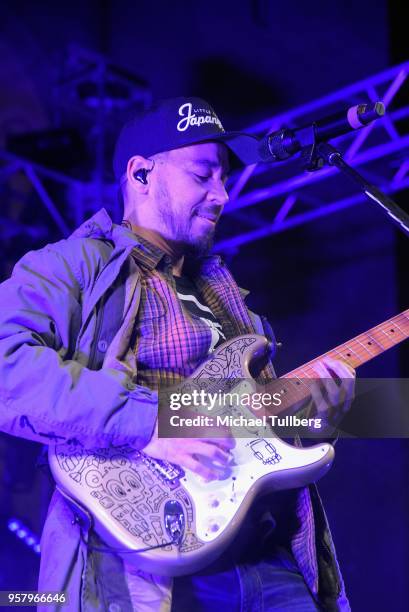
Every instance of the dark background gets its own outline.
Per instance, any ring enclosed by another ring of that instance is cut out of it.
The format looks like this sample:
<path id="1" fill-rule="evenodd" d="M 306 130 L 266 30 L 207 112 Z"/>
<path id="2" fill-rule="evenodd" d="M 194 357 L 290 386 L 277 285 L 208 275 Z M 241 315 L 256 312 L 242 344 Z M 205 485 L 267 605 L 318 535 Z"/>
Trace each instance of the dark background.
<path id="1" fill-rule="evenodd" d="M 27 155 L 71 175 L 83 178 L 92 175 L 93 139 L 97 140 L 90 118 L 77 112 L 57 87 L 69 46 L 74 43 L 89 51 L 105 54 L 113 65 L 138 77 L 141 86 L 155 98 L 189 94 L 202 96 L 212 103 L 227 128 L 242 128 L 332 92 L 409 59 L 403 2 L 333 2 L 273 1 L 262 0 L 189 2 L 73 1 L 68 3 L 16 1 L 0 5 L 0 146 L 9 148 L 10 136 L 61 127 L 77 130 L 73 149 L 59 157 L 25 148 Z M 281 374 L 401 311 L 409 305 L 407 276 L 408 242 L 374 206 L 363 204 L 250 244 L 227 256 L 239 283 L 252 291 L 248 302 L 256 310 L 268 316 L 283 347 L 277 359 L 277 370 Z M 406 610 L 409 597 L 409 504 L 408 483 L 409 447 L 407 439 L 343 440 L 336 446 L 337 458 L 333 469 L 320 484 L 353 610 Z M 35 588 L 39 557 L 5 528 L 9 517 L 21 518 L 34 533 L 40 533 L 52 485 L 35 465 L 40 446 L 2 435 L 0 440 L 1 516 L 0 589 Z M 5 277 L 18 257 L 28 250 L 60 238 L 62 233 L 38 200 L 34 189 L 22 174 L 0 175 L 2 256 L 0 266 Z M 404 344 L 363 367 L 360 373 L 366 377 L 408 376 L 408 347 Z M 70 228 L 75 227 L 75 198 L 59 188 L 49 187 Z M 393 196 L 407 210 L 407 191 Z M 78 132 L 87 135 L 87 144 L 76 140 Z M 251 208 L 243 210 L 251 226 Z M 68 212 L 62 205 L 67 200 L 73 204 Z M 388 398 L 383 398 L 383 410 L 389 410 Z"/>

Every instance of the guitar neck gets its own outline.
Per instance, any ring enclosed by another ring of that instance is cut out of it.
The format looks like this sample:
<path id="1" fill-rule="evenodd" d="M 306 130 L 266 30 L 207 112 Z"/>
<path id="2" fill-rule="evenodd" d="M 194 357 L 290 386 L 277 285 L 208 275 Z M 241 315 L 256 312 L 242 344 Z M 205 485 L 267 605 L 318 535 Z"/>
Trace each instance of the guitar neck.
<path id="1" fill-rule="evenodd" d="M 288 388 L 285 384 L 287 396 L 283 406 L 283 411 L 294 403 L 307 398 L 310 394 L 310 388 L 314 379 L 318 378 L 314 368 L 315 363 L 325 357 L 341 360 L 354 368 L 354 369 L 376 357 L 409 337 L 409 309 L 359 335 L 353 339 L 337 347 L 280 377 L 280 380 L 291 379 L 291 384 Z"/>
<path id="2" fill-rule="evenodd" d="M 354 368 L 356 368 L 381 354 L 409 337 L 409 309 L 403 312 L 359 335 L 353 339 L 337 347 L 284 375 L 283 378 L 313 378 L 317 376 L 313 369 L 315 363 L 325 357 L 329 357 L 342 360 Z"/>

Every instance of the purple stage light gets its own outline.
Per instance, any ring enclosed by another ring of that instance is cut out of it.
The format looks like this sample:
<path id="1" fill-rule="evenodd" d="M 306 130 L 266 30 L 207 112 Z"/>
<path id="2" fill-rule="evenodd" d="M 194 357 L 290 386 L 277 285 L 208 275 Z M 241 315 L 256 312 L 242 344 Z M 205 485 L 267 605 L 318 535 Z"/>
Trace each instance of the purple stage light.
<path id="1" fill-rule="evenodd" d="M 18 519 L 12 518 L 7 522 L 7 526 L 10 532 L 15 533 L 16 536 L 37 554 L 40 554 L 39 538 L 24 525 L 22 521 Z"/>
<path id="2" fill-rule="evenodd" d="M 8 529 L 13 532 L 15 532 L 19 527 L 19 522 L 14 520 L 10 520 L 8 523 Z"/>

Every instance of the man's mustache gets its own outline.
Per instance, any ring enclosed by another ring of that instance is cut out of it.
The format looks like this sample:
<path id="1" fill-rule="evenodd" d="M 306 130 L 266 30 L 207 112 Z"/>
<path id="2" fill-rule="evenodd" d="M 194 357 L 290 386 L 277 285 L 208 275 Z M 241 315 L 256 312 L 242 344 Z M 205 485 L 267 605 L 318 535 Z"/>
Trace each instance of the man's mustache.
<path id="1" fill-rule="evenodd" d="M 206 218 L 216 223 L 220 217 L 222 212 L 222 207 L 218 205 L 209 205 L 203 206 L 203 205 L 197 207 L 192 214 Z"/>

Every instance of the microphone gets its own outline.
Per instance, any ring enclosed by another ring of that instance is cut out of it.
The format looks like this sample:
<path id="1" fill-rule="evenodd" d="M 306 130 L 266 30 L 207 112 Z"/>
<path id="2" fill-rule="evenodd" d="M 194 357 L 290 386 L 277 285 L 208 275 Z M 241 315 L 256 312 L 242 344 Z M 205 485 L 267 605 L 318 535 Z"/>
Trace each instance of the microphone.
<path id="1" fill-rule="evenodd" d="M 385 114 L 385 106 L 381 101 L 369 104 L 359 104 L 334 115 L 315 121 L 309 126 L 293 129 L 283 128 L 266 136 L 259 141 L 258 152 L 262 161 L 267 162 L 284 160 L 300 151 L 304 147 L 312 145 L 317 142 L 326 141 L 354 130 L 364 127 Z"/>

